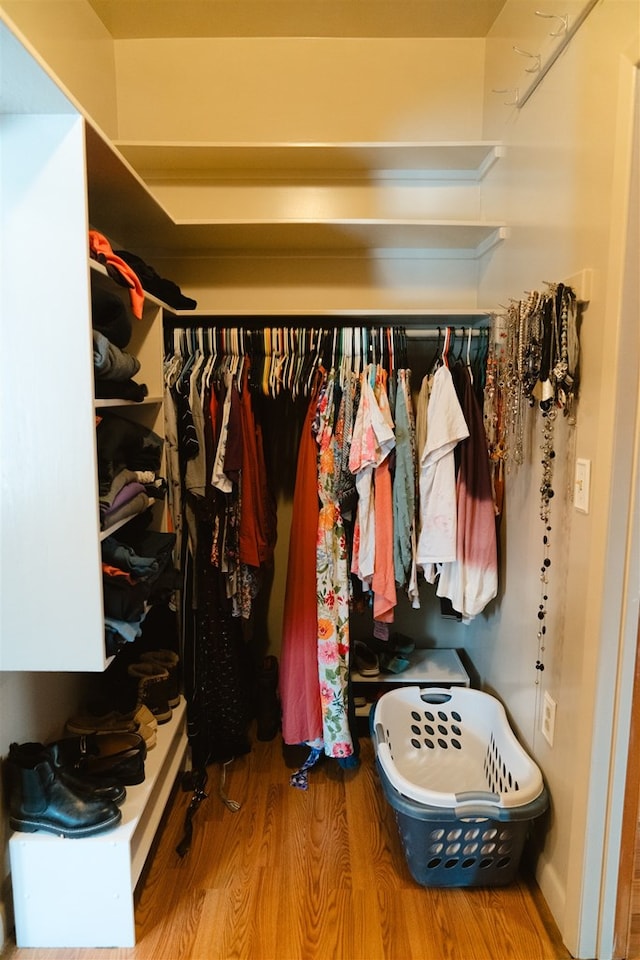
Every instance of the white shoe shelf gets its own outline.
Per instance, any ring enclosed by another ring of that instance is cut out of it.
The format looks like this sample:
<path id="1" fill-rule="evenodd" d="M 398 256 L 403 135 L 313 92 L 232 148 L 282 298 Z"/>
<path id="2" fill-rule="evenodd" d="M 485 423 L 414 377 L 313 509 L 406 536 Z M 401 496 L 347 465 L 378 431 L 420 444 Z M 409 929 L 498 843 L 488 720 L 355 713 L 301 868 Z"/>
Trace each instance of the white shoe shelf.
<path id="1" fill-rule="evenodd" d="M 365 696 L 367 700 L 366 706 L 356 706 L 356 716 L 368 716 L 373 701 L 387 691 L 399 686 L 412 685 L 431 687 L 470 686 L 470 678 L 456 649 L 435 648 L 431 649 L 417 649 L 406 656 L 410 663 L 409 667 L 400 673 L 379 673 L 375 675 L 364 675 L 355 670 L 350 674 L 355 696 Z"/>
<path id="2" fill-rule="evenodd" d="M 141 784 L 127 787 L 127 797 L 122 807 L 122 820 L 116 828 L 90 838 L 70 839 L 43 832 L 31 833 L 14 832 L 9 841 L 17 947 L 134 947 L 135 941 L 134 892 L 176 778 L 182 767 L 187 747 L 184 697 L 169 722 L 158 726 L 156 745 L 149 751 L 145 763 L 145 779 Z"/>

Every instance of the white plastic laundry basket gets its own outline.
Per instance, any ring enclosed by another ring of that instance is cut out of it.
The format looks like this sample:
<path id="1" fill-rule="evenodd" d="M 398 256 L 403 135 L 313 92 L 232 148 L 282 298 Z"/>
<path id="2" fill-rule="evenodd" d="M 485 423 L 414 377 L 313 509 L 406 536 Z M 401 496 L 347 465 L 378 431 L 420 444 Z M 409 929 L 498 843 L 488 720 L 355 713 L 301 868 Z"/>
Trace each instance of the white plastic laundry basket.
<path id="1" fill-rule="evenodd" d="M 371 729 L 378 763 L 393 787 L 402 795 L 421 804 L 462 810 L 467 806 L 506 809 L 524 806 L 540 796 L 544 788 L 541 772 L 519 743 L 512 731 L 501 703 L 491 695 L 477 690 L 459 687 L 422 689 L 412 686 L 392 690 L 381 697 L 372 712 Z"/>

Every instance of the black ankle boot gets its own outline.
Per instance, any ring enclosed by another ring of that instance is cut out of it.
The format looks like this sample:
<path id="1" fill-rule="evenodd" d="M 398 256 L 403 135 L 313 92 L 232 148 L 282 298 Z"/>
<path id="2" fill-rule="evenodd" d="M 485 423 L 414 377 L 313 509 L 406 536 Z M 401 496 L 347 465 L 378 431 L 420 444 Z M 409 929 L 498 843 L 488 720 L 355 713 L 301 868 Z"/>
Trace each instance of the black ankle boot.
<path id="1" fill-rule="evenodd" d="M 278 662 L 275 656 L 268 656 L 264 658 L 262 668 L 258 671 L 257 682 L 257 739 L 263 741 L 273 740 L 280 728 L 281 722 L 281 712 L 278 694 Z"/>
<path id="2" fill-rule="evenodd" d="M 55 769 L 57 776 L 75 793 L 84 798 L 110 801 L 120 806 L 126 798 L 126 786 L 116 779 L 106 778 L 102 780 L 87 773 L 78 762 L 70 763 L 64 757 L 64 753 L 58 741 L 43 748 Z"/>
<path id="3" fill-rule="evenodd" d="M 121 812 L 112 801 L 83 797 L 73 791 L 56 773 L 56 769 L 42 744 L 34 743 L 17 744 L 12 743 L 7 761 L 9 808 L 9 822 L 12 829 L 21 832 L 34 832 L 41 830 L 70 838 L 79 838 L 94 835 L 116 826 L 121 821 Z"/>

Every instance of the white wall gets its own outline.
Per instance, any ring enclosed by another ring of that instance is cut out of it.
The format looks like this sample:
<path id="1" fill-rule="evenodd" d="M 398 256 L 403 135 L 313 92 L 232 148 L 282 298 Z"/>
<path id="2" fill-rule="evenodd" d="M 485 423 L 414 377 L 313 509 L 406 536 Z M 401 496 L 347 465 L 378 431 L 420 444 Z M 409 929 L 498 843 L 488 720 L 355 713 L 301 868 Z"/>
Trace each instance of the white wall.
<path id="1" fill-rule="evenodd" d="M 541 522 L 537 519 L 540 456 L 536 445 L 531 453 L 532 470 L 522 470 L 508 482 L 505 530 L 508 580 L 500 611 L 472 641 L 471 653 L 483 676 L 505 700 L 517 726 L 534 751 L 549 783 L 553 812 L 539 867 L 539 881 L 569 948 L 578 956 L 595 956 L 599 867 L 596 845 L 604 819 L 622 584 L 608 575 L 613 563 L 618 573 L 624 558 L 624 538 L 612 549 L 608 539 L 612 523 L 625 521 L 627 504 L 611 502 L 614 480 L 630 472 L 630 465 L 615 450 L 616 385 L 627 363 L 634 363 L 634 340 L 628 341 L 626 360 L 617 358 L 621 326 L 619 276 L 626 227 L 619 201 L 626 169 L 620 155 L 630 163 L 628 86 L 639 58 L 640 7 L 637 2 L 604 0 L 592 13 L 522 110 L 504 105 L 505 96 L 490 93 L 498 78 L 513 75 L 512 45 L 519 42 L 523 18 L 513 19 L 514 3 L 508 3 L 488 40 L 485 136 L 504 139 L 507 157 L 491 173 L 485 211 L 489 217 L 497 211 L 511 224 L 511 239 L 497 250 L 481 281 L 481 300 L 501 302 L 588 268 L 594 272 L 593 295 L 583 320 L 580 399 L 574 437 L 562 422 L 564 471 L 559 472 L 552 509 L 551 596 L 544 673 L 536 677 Z M 575 455 L 592 461 L 591 511 L 588 517 L 573 510 L 570 494 Z M 550 749 L 539 733 L 540 698 L 546 688 L 558 703 L 554 746 Z M 580 922 L 591 928 L 591 940 L 578 937 Z M 591 807 L 586 806 L 588 788 L 592 788 Z"/>
<path id="2" fill-rule="evenodd" d="M 120 140 L 196 142 L 302 142 L 462 140 L 481 138 L 484 40 L 249 38 L 116 40 L 119 132 Z M 254 311 L 421 308 L 450 306 L 452 288 L 459 307 L 476 307 L 477 262 L 468 260 L 395 259 L 366 256 L 249 257 L 153 259 L 154 267 L 192 293 L 201 309 Z M 225 219 L 403 217 L 476 219 L 481 215 L 475 185 L 449 185 L 338 180 L 334 179 L 273 182 L 214 182 L 196 178 L 153 180 L 153 190 L 176 219 Z"/>
<path id="3" fill-rule="evenodd" d="M 202 38 L 196 39 L 117 40 L 115 45 L 118 94 L 119 136 L 125 140 L 198 141 L 241 142 L 477 139 L 481 130 L 482 70 L 485 42 L 476 38 L 464 40 L 293 38 Z"/>
<path id="4" fill-rule="evenodd" d="M 4 13 L 32 46 L 41 60 L 49 66 L 66 90 L 110 137 L 117 137 L 117 123 L 114 52 L 112 37 L 88 4 L 82 0 L 2 0 L 1 7 Z"/>

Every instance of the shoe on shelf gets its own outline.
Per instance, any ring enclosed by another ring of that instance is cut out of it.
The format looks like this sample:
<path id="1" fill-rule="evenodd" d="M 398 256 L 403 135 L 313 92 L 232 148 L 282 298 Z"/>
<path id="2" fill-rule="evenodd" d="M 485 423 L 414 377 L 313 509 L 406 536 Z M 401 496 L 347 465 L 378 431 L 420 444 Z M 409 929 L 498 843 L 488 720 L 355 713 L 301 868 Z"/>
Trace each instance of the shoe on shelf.
<path id="1" fill-rule="evenodd" d="M 415 642 L 409 637 L 396 631 L 389 636 L 389 642 L 394 653 L 405 656 L 411 653 L 415 650 Z"/>
<path id="2" fill-rule="evenodd" d="M 61 766 L 75 769 L 77 773 L 99 782 L 116 780 L 120 784 L 127 786 L 142 783 L 145 777 L 146 744 L 143 737 L 136 733 L 98 733 L 62 739 L 55 743 Z"/>
<path id="3" fill-rule="evenodd" d="M 84 796 L 74 791 L 64 779 L 59 776 L 49 753 L 38 743 L 11 743 L 6 763 L 9 806 L 9 822 L 12 829 L 21 832 L 36 832 L 40 830 L 69 838 L 85 838 L 113 828 L 122 820 L 121 810 L 110 800 Z"/>
<path id="4" fill-rule="evenodd" d="M 415 650 L 415 643 L 410 637 L 397 632 L 391 633 L 388 639 L 382 639 L 373 635 L 367 639 L 366 644 L 372 650 L 380 656 L 385 655 L 398 655 L 405 657 Z"/>
<path id="5" fill-rule="evenodd" d="M 377 654 L 363 641 L 356 641 L 354 645 L 353 658 L 355 670 L 363 677 L 369 677 L 378 676 L 380 671 L 380 666 Z"/>
<path id="6" fill-rule="evenodd" d="M 124 714 L 114 710 L 107 713 L 99 714 L 94 713 L 90 706 L 86 713 L 79 714 L 69 719 L 65 724 L 66 732 L 72 735 L 85 735 L 95 733 L 137 733 L 143 736 L 147 749 L 151 749 L 155 746 L 157 737 L 157 721 L 149 709 L 144 704 L 139 704 L 134 711 Z"/>
<path id="7" fill-rule="evenodd" d="M 95 778 L 76 765 L 65 765 L 62 759 L 59 743 L 55 742 L 42 747 L 44 751 L 50 759 L 58 777 L 80 796 L 95 799 L 109 800 L 119 806 L 126 800 L 126 787 L 115 778 Z"/>
<path id="8" fill-rule="evenodd" d="M 147 707 L 159 725 L 171 721 L 172 711 L 169 703 L 170 687 L 169 674 L 166 669 L 152 662 L 142 661 L 128 665 L 128 677 L 137 683 L 137 707 L 141 704 Z"/>
<path id="9" fill-rule="evenodd" d="M 411 661 L 405 657 L 391 653 L 381 655 L 380 660 L 381 671 L 386 674 L 399 674 L 408 669 L 411 665 Z"/>
<path id="10" fill-rule="evenodd" d="M 140 654 L 140 661 L 145 662 L 149 662 L 167 670 L 169 677 L 169 682 L 167 690 L 167 695 L 169 706 L 173 708 L 177 707 L 180 702 L 180 697 L 179 656 L 173 651 L 166 649 L 165 648 Z"/>
<path id="11" fill-rule="evenodd" d="M 155 717 L 149 708 L 145 704 L 139 703 L 134 711 L 134 718 L 138 725 L 138 733 L 144 737 L 147 752 L 155 746 L 157 741 L 157 731 L 158 723 Z"/>
<path id="12" fill-rule="evenodd" d="M 102 714 L 95 714 L 89 709 L 88 711 L 74 716 L 68 719 L 65 725 L 66 729 L 70 734 L 77 735 L 101 732 L 132 733 L 138 732 L 138 723 L 132 713 L 123 714 L 116 710 L 112 710 Z"/>

